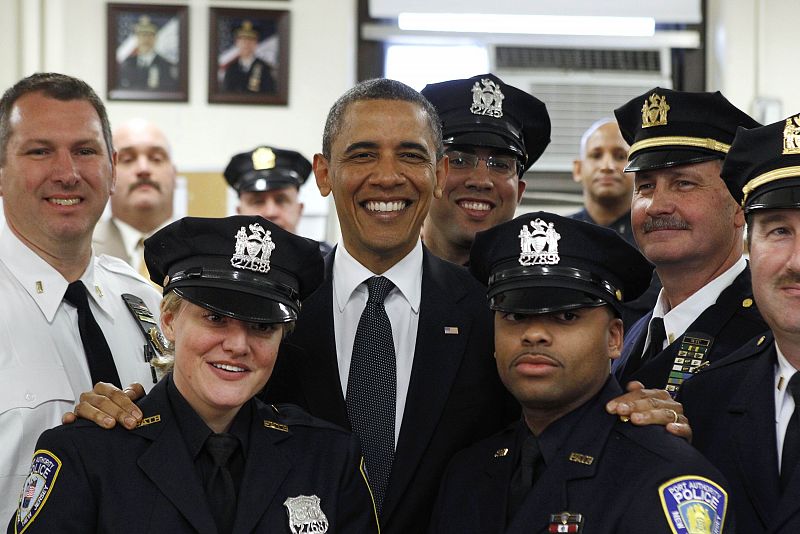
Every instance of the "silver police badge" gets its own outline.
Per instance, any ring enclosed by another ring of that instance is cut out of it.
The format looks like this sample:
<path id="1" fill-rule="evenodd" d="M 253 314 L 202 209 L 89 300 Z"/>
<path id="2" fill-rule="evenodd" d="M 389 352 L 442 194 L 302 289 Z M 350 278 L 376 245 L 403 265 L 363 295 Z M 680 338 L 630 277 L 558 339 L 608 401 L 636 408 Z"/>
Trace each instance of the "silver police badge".
<path id="1" fill-rule="evenodd" d="M 486 115 L 498 118 L 503 117 L 502 102 L 505 97 L 501 91 L 500 86 L 490 79 L 481 79 L 480 84 L 476 81 L 471 90 L 473 97 L 473 102 L 470 108 L 471 113 L 478 115 Z"/>
<path id="2" fill-rule="evenodd" d="M 233 267 L 245 269 L 263 273 L 268 273 L 270 269 L 270 257 L 275 248 L 275 244 L 271 238 L 271 231 L 265 231 L 259 223 L 249 224 L 250 235 L 248 235 L 244 227 L 241 227 L 236 236 L 235 252 L 230 261 Z"/>
<path id="3" fill-rule="evenodd" d="M 531 229 L 527 225 L 523 225 L 519 235 L 520 241 L 521 253 L 519 257 L 519 263 L 524 266 L 539 265 L 554 265 L 560 263 L 560 257 L 558 251 L 558 242 L 562 236 L 555 230 L 553 222 L 548 223 L 539 218 L 530 223 Z"/>
<path id="4" fill-rule="evenodd" d="M 329 523 L 327 518 L 321 509 L 319 496 L 314 495 L 310 496 L 300 495 L 299 496 L 287 498 L 283 504 L 287 509 L 289 520 L 289 527 L 292 534 L 311 533 L 316 533 L 323 534 L 328 531 Z"/>

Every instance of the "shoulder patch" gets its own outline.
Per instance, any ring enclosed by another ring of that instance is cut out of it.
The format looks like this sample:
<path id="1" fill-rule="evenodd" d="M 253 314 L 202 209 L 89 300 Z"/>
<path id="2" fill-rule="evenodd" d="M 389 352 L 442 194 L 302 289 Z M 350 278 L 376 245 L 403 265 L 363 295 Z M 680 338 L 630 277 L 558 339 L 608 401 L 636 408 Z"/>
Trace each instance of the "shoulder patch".
<path id="1" fill-rule="evenodd" d="M 31 465 L 30 472 L 25 482 L 19 499 L 19 503 L 15 519 L 15 534 L 22 534 L 36 518 L 46 502 L 59 474 L 62 463 L 58 457 L 52 452 L 40 449 L 35 452 Z"/>
<path id="2" fill-rule="evenodd" d="M 698 476 L 690 475 L 671 479 L 660 486 L 658 492 L 667 521 L 674 534 L 722 534 L 727 509 L 728 497 L 724 489 L 712 480 Z"/>

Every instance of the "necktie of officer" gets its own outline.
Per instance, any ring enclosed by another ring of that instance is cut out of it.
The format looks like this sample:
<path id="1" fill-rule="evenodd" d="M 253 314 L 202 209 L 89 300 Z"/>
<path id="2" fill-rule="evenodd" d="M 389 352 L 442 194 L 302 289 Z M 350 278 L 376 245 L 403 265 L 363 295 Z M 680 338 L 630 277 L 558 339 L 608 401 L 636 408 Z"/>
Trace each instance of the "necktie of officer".
<path id="1" fill-rule="evenodd" d="M 372 277 L 367 282 L 369 294 L 366 306 L 360 318 L 355 337 L 352 357 L 348 376 L 346 406 L 352 429 L 360 439 L 368 475 L 378 513 L 380 514 L 392 467 L 395 449 L 396 371 L 396 358 L 390 320 L 385 312 L 384 299 L 395 285 L 385 277 Z"/>
<path id="2" fill-rule="evenodd" d="M 524 500 L 527 494 L 533 486 L 541 471 L 542 457 L 537 438 L 533 434 L 529 433 L 523 441 L 520 457 L 520 461 L 512 477 L 509 496 L 508 517 L 509 521 L 513 518 Z"/>
<path id="3" fill-rule="evenodd" d="M 653 317 L 650 323 L 650 342 L 642 357 L 642 362 L 652 359 L 663 350 L 663 345 L 666 339 L 666 334 L 664 322 L 662 317 Z"/>
<path id="4" fill-rule="evenodd" d="M 77 308 L 79 333 L 87 360 L 93 385 L 100 381 L 111 383 L 121 389 L 121 382 L 111 352 L 104 335 L 93 315 L 90 308 L 86 288 L 82 281 L 78 280 L 69 284 L 64 296 L 65 301 Z"/>
<path id="5" fill-rule="evenodd" d="M 204 450 L 210 457 L 213 463 L 211 473 L 205 484 L 205 491 L 209 501 L 211 511 L 220 533 L 227 533 L 232 531 L 236 514 L 237 500 L 236 490 L 232 475 L 228 465 L 231 458 L 239 446 L 238 440 L 229 433 L 215 433 L 209 435 L 204 445 Z"/>
<path id="6" fill-rule="evenodd" d="M 795 403 L 795 409 L 788 423 L 784 440 L 781 459 L 780 488 L 782 493 L 785 490 L 792 475 L 800 459 L 800 372 L 795 372 L 790 379 L 786 389 L 791 395 Z"/>

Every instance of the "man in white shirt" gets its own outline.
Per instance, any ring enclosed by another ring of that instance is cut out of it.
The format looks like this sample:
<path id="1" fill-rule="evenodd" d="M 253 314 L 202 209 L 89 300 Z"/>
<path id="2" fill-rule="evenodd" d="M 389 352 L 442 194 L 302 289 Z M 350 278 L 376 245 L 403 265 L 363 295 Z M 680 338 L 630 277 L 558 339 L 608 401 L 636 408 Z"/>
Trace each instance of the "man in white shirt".
<path id="1" fill-rule="evenodd" d="M 177 172 L 171 156 L 171 147 L 164 133 L 153 123 L 137 117 L 122 124 L 113 129 L 113 144 L 118 154 L 116 188 L 110 198 L 111 217 L 98 223 L 94 231 L 92 243 L 95 255 L 106 254 L 121 258 L 144 276 L 146 267 L 143 262 L 143 241 L 169 222 L 173 215 L 173 201 Z"/>
<path id="2" fill-rule="evenodd" d="M 652 313 L 644 316 L 626 334 L 622 357 L 614 364 L 614 372 L 623 384 L 635 379 L 652 388 L 666 388 L 674 397 L 682 384 L 701 368 L 728 355 L 766 327 L 752 299 L 749 270 L 743 255 L 744 216 L 720 176 L 721 164 L 739 126 L 751 128 L 759 124 L 718 93 L 699 93 L 675 91 L 656 87 L 614 111 L 623 136 L 630 147 L 626 172 L 635 172 L 631 217 L 634 236 L 641 252 L 654 265 L 663 287 Z"/>
<path id="3" fill-rule="evenodd" d="M 686 383 L 679 396 L 694 429 L 693 444 L 720 469 L 731 485 L 731 499 L 739 532 L 800 532 L 800 473 L 797 468 L 800 446 L 800 338 L 800 150 L 800 114 L 785 120 L 752 130 L 739 129 L 721 172 L 736 200 L 741 202 L 748 224 L 748 238 L 754 295 L 763 316 L 771 331 L 755 337 L 739 350 L 708 368 Z"/>
<path id="4" fill-rule="evenodd" d="M 157 317 L 160 296 L 125 263 L 109 257 L 92 258 L 91 233 L 114 187 L 116 155 L 112 148 L 108 120 L 103 104 L 88 84 L 68 76 L 47 73 L 31 75 L 7 90 L 0 101 L 0 178 L 6 223 L 0 232 L 0 338 L 0 442 L 0 517 L 10 518 L 18 503 L 21 488 L 28 473 L 35 443 L 41 432 L 60 423 L 62 414 L 73 407 L 81 392 L 90 389 L 95 379 L 106 380 L 115 373 L 122 384 L 138 381 L 148 388 L 153 384 L 152 369 L 145 358 L 143 324 L 135 319 L 121 297 L 124 292 L 138 296 Z M 100 342 L 96 337 L 82 337 L 78 319 L 87 320 L 85 309 L 63 300 L 70 287 L 76 289 L 108 344 L 103 355 L 114 355 L 89 362 L 84 347 Z M 111 368 L 108 374 L 95 371 Z"/>

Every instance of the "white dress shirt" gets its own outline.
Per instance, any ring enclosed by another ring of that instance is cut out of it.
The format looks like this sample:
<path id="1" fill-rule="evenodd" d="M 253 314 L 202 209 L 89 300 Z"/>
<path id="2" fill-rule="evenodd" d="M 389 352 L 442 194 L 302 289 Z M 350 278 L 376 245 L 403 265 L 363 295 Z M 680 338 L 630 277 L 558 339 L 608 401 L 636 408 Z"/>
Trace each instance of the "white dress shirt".
<path id="1" fill-rule="evenodd" d="M 386 297 L 384 304 L 391 325 L 397 365 L 396 407 L 395 422 L 395 445 L 399 436 L 410 379 L 416 343 L 421 296 L 423 254 L 420 240 L 410 253 L 381 275 L 393 282 L 395 286 Z M 377 275 L 356 261 L 341 244 L 335 250 L 333 269 L 333 317 L 338 366 L 341 385 L 345 398 L 356 330 L 368 298 L 367 279 Z"/>
<path id="2" fill-rule="evenodd" d="M 774 393 L 776 421 L 775 419 L 777 453 L 779 473 L 781 466 L 783 445 L 788 424 L 795 409 L 795 402 L 788 390 L 788 382 L 797 370 L 787 360 L 776 343 L 777 361 L 775 368 L 775 386 Z"/>
<path id="3" fill-rule="evenodd" d="M 92 389 L 92 383 L 78 328 L 76 308 L 61 301 L 69 283 L 59 273 L 18 239 L 6 226 L 0 232 L 0 341 L 0 480 L 0 517 L 10 518 L 18 503 L 18 498 L 29 469 L 36 442 L 42 431 L 60 424 L 62 414 L 75 406 L 81 393 Z M 131 293 L 141 297 L 158 319 L 160 295 L 127 264 L 118 258 L 103 256 L 93 258 L 80 278 L 88 289 L 90 307 L 108 342 L 123 386 L 139 381 L 148 391 L 153 384 L 150 367 L 144 360 L 145 338 L 121 298 L 121 293 Z"/>
<path id="4" fill-rule="evenodd" d="M 674 308 L 670 309 L 663 287 L 659 294 L 652 317 L 659 317 L 663 318 L 665 330 L 667 337 L 663 345 L 662 350 L 674 341 L 678 336 L 682 335 L 703 312 L 717 301 L 721 293 L 734 282 L 737 277 L 745 270 L 747 263 L 743 255 L 734 265 L 704 286 L 684 301 Z M 649 347 L 651 335 L 651 325 L 648 323 L 648 332 L 644 347 Z"/>

